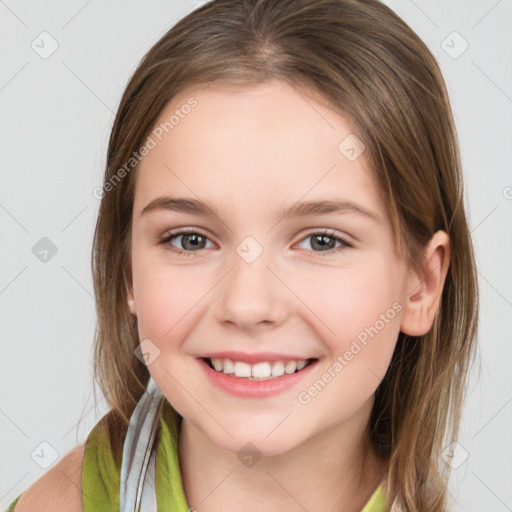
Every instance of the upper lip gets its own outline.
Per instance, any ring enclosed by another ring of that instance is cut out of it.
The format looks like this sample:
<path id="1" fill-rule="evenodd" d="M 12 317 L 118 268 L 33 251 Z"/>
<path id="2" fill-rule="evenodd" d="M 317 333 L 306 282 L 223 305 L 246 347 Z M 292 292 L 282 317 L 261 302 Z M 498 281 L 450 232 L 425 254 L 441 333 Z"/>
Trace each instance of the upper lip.
<path id="1" fill-rule="evenodd" d="M 317 359 L 315 358 L 279 353 L 267 352 L 253 353 L 249 353 L 234 351 L 221 351 L 223 352 L 208 353 L 197 356 L 200 358 L 205 358 L 228 359 L 232 361 L 238 361 L 250 364 L 255 364 L 261 362 L 300 360 Z"/>

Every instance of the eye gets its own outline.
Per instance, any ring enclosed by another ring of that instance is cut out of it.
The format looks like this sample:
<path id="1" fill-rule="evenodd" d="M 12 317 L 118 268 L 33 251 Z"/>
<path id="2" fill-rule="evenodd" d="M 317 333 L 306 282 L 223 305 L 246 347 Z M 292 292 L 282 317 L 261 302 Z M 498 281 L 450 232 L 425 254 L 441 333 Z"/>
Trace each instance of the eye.
<path id="1" fill-rule="evenodd" d="M 313 248 L 313 252 L 317 252 L 328 253 L 325 255 L 332 255 L 333 253 L 337 253 L 343 250 L 347 247 L 353 247 L 353 245 L 344 238 L 327 229 L 326 231 L 314 232 L 310 233 L 304 238 L 302 243 L 306 241 L 311 240 L 310 246 Z M 341 244 L 336 248 L 336 243 Z"/>
<path id="2" fill-rule="evenodd" d="M 180 230 L 180 231 L 168 233 L 159 243 L 177 254 L 181 255 L 190 256 L 192 252 L 206 248 L 205 243 L 210 240 L 204 235 L 197 231 L 193 230 Z M 176 247 L 172 242 L 180 238 L 182 239 L 178 243 L 179 247 Z"/>
<path id="3" fill-rule="evenodd" d="M 206 245 L 209 242 L 213 244 L 206 236 L 196 230 L 191 229 L 187 230 L 181 230 L 169 233 L 158 243 L 178 255 L 189 256 L 194 252 L 207 248 Z M 302 239 L 302 244 L 306 241 L 311 240 L 310 246 L 314 252 L 326 253 L 326 255 L 331 255 L 339 252 L 348 247 L 353 247 L 353 245 L 341 236 L 337 235 L 331 231 L 327 230 L 323 231 L 312 232 Z M 177 241 L 178 247 L 172 243 Z M 338 242 L 339 246 L 335 247 Z"/>

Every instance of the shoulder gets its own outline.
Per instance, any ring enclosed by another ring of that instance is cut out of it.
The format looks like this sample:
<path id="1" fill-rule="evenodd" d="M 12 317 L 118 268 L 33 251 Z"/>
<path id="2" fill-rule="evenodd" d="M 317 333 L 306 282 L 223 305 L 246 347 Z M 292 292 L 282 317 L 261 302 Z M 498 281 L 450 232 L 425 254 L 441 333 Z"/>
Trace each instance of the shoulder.
<path id="1" fill-rule="evenodd" d="M 79 445 L 62 457 L 58 463 L 35 482 L 22 494 L 15 507 L 14 512 L 50 512 L 77 512 L 82 510 L 81 476 L 82 464 L 85 452 L 85 443 Z"/>

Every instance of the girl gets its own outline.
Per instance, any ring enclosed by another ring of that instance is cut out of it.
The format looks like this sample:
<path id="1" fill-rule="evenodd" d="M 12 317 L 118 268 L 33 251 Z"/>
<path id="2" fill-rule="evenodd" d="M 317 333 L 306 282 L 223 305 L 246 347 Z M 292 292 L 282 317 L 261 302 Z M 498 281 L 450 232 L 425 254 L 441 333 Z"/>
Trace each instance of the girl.
<path id="1" fill-rule="evenodd" d="M 230 511 L 234 510 L 383 511 L 446 511 L 448 464 L 440 455 L 456 440 L 469 365 L 474 355 L 478 302 L 474 257 L 464 210 L 460 158 L 450 104 L 437 62 L 422 41 L 396 14 L 376 0 L 214 0 L 181 19 L 145 56 L 125 90 L 110 137 L 106 169 L 93 248 L 93 272 L 99 324 L 95 348 L 95 373 L 111 408 L 90 433 L 84 446 L 79 446 L 9 508 L 18 512 L 50 509 L 50 495 L 60 493 L 51 510 Z"/>

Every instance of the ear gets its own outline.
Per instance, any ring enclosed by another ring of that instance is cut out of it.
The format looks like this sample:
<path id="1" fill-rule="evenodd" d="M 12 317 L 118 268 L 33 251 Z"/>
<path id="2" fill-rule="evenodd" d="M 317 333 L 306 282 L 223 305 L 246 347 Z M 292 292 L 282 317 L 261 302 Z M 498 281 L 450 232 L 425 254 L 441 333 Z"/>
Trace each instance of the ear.
<path id="1" fill-rule="evenodd" d="M 134 295 L 133 290 L 133 284 L 128 285 L 127 281 L 126 280 L 126 275 L 125 277 L 125 282 L 127 290 L 128 300 L 128 304 L 130 311 L 132 315 L 136 315 L 136 304 Z M 131 275 L 130 277 L 130 283 L 131 281 Z M 124 271 L 123 274 L 125 275 Z"/>
<path id="2" fill-rule="evenodd" d="M 407 283 L 407 294 L 405 298 L 400 330 L 405 334 L 413 336 L 421 336 L 427 333 L 432 327 L 436 313 L 439 307 L 446 276 L 449 268 L 451 252 L 449 236 L 443 231 L 437 231 L 429 242 L 424 252 L 424 267 L 421 275 L 411 275 Z"/>
<path id="3" fill-rule="evenodd" d="M 128 302 L 129 308 L 132 314 L 134 315 L 138 314 L 136 312 L 136 304 L 135 299 L 133 294 L 133 290 L 130 288 L 129 287 L 128 294 Z"/>

